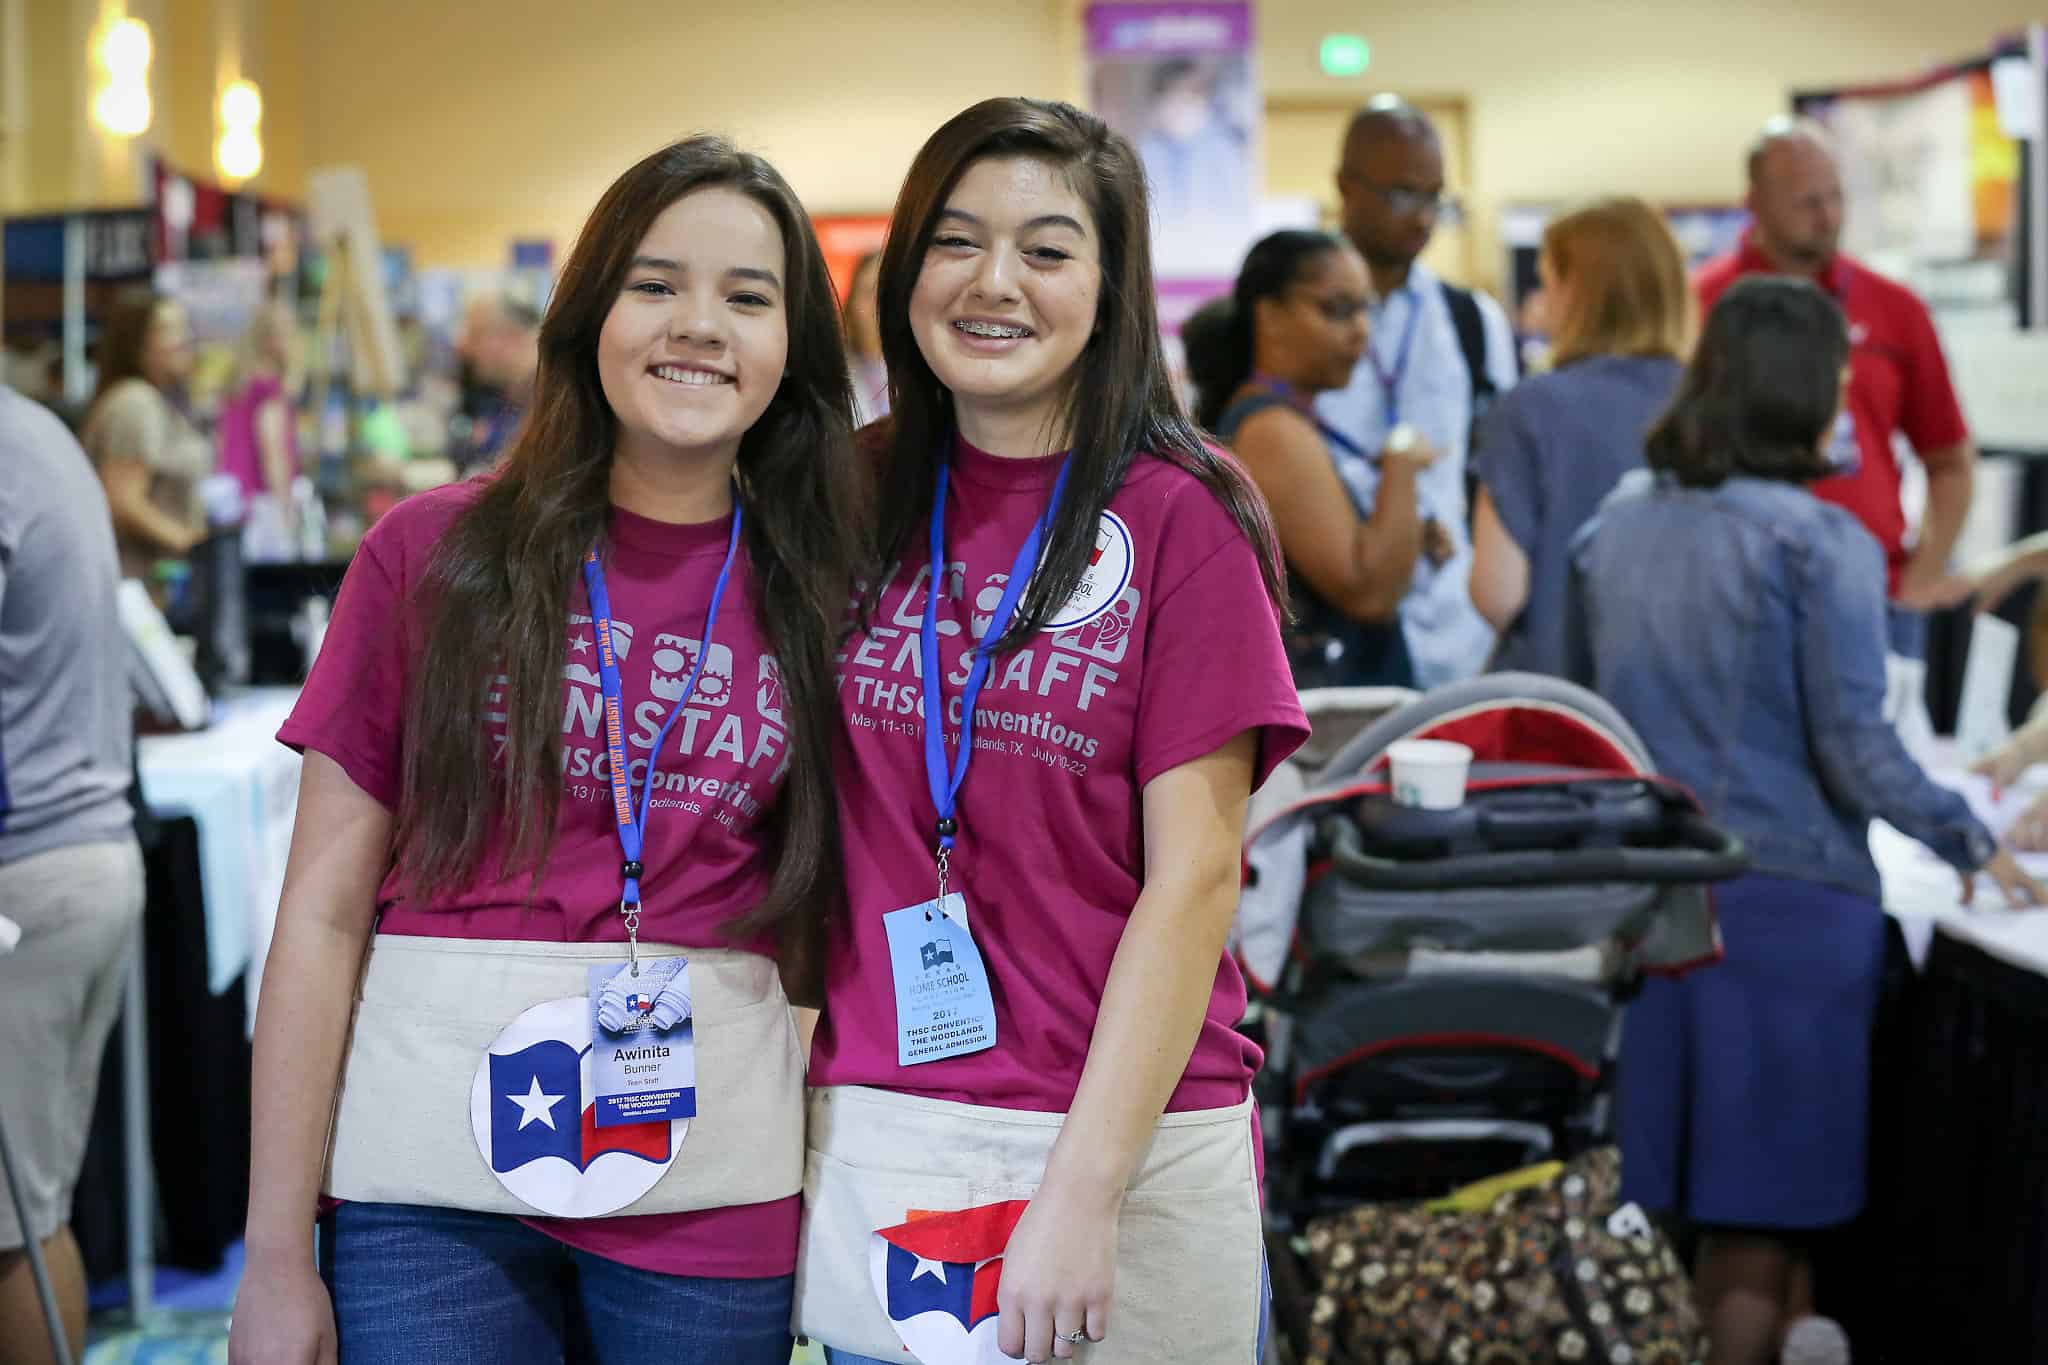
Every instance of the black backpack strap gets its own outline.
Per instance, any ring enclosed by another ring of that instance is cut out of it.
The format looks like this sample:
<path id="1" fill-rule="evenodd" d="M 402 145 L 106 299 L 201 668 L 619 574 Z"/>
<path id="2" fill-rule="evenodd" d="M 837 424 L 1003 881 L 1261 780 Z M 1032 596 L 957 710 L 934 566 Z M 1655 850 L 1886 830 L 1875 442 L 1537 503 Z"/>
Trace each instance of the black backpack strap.
<path id="1" fill-rule="evenodd" d="M 1472 291 L 1444 282 L 1441 286 L 1469 375 L 1474 413 L 1478 413 L 1497 392 L 1486 362 L 1486 339 L 1483 317 Z"/>
<path id="2" fill-rule="evenodd" d="M 1484 319 L 1474 292 L 1442 281 L 1441 289 L 1450 314 L 1470 380 L 1471 406 L 1471 425 L 1468 431 L 1468 452 L 1476 446 L 1482 418 L 1499 391 L 1492 379 L 1486 360 L 1487 350 Z M 1468 462 L 1465 479 L 1467 511 L 1477 506 L 1478 482 L 1474 466 Z"/>

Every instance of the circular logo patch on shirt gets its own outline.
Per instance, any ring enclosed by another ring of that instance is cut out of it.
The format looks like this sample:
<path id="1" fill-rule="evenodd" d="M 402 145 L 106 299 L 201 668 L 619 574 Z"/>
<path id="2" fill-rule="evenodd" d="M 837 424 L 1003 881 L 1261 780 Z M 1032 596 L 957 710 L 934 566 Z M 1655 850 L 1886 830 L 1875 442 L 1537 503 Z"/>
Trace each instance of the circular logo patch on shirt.
<path id="1" fill-rule="evenodd" d="M 619 1211 L 647 1194 L 672 1165 L 688 1127 L 687 1119 L 597 1128 L 591 1079 L 591 1001 L 580 996 L 548 1001 L 525 1010 L 496 1037 L 480 1061 L 472 1085 L 470 1110 L 475 1141 L 487 1166 L 505 1189 L 543 1215 L 573 1218 L 599 1217 Z"/>
<path id="2" fill-rule="evenodd" d="M 1133 538 L 1127 525 L 1116 513 L 1104 511 L 1096 530 L 1094 545 L 1081 578 L 1066 602 L 1045 625 L 1044 630 L 1057 633 L 1078 629 L 1110 610 L 1130 585 L 1134 563 Z"/>

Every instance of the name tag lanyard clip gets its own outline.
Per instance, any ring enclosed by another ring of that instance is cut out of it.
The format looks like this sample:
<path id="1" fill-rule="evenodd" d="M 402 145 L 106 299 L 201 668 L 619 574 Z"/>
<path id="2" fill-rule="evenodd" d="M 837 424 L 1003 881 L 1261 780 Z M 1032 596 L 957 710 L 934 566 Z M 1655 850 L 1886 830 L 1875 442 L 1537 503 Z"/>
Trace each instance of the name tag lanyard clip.
<path id="1" fill-rule="evenodd" d="M 958 833 L 957 798 L 972 759 L 976 703 L 992 662 L 992 646 L 1007 631 L 1027 584 L 1036 569 L 1043 540 L 1058 509 L 1071 463 L 1063 458 L 1047 508 L 1031 528 L 1017 554 L 1001 596 L 974 656 L 961 696 L 961 737 L 957 758 L 949 764 L 945 749 L 945 717 L 939 679 L 937 604 L 945 582 L 944 518 L 949 486 L 950 462 L 940 463 L 932 507 L 929 536 L 931 567 L 920 628 L 921 682 L 924 706 L 924 755 L 928 787 L 937 815 L 934 829 L 938 895 L 934 904 L 941 912 L 948 892 L 951 853 Z"/>
<path id="2" fill-rule="evenodd" d="M 713 588 L 697 656 L 676 703 L 659 729 L 647 761 L 647 770 L 636 811 L 625 750 L 622 690 L 613 642 L 608 592 L 596 547 L 586 553 L 583 566 L 598 656 L 607 749 L 607 769 L 622 855 L 622 894 L 619 908 L 626 930 L 631 976 L 638 978 L 637 936 L 641 912 L 640 880 L 646 872 L 641 858 L 660 752 L 677 720 L 690 701 L 711 652 L 716 621 L 740 542 L 742 519 L 739 491 L 735 484 L 730 532 L 724 558 Z"/>

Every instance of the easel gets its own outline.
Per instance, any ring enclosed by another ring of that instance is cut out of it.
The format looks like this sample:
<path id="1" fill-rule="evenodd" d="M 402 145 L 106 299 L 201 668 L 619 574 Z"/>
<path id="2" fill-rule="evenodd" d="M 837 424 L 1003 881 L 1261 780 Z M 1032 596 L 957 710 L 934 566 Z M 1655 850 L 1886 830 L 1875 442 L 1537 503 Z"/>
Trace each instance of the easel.
<path id="1" fill-rule="evenodd" d="M 402 362 L 396 326 L 383 286 L 379 245 L 366 177 L 358 167 L 334 167 L 314 172 L 308 179 L 308 216 L 313 240 L 321 245 L 325 267 L 316 320 L 312 408 L 323 456 L 327 407 L 336 369 L 344 363 L 349 367 L 347 390 L 351 398 L 369 396 L 389 400 L 401 387 Z M 345 435 L 344 449 L 353 448 L 354 441 Z M 350 403 L 350 435 L 355 420 Z"/>

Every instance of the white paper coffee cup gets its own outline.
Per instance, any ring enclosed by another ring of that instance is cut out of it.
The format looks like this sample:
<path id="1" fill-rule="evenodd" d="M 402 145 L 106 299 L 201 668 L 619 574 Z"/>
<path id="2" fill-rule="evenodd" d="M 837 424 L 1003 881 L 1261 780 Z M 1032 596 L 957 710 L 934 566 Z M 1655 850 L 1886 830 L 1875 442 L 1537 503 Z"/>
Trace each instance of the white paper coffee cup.
<path id="1" fill-rule="evenodd" d="M 1472 748 L 1456 742 L 1433 740 L 1409 740 L 1395 743 L 1388 748 L 1393 798 L 1397 804 L 1426 809 L 1455 809 L 1463 803 L 1466 783 L 1473 756 Z"/>

